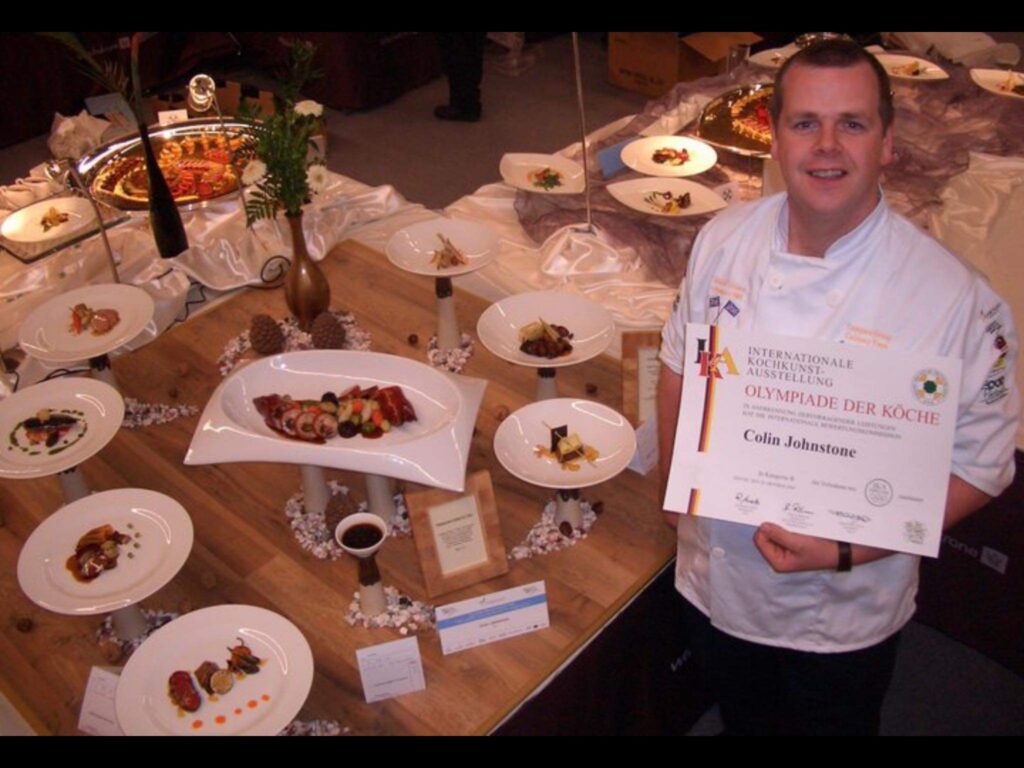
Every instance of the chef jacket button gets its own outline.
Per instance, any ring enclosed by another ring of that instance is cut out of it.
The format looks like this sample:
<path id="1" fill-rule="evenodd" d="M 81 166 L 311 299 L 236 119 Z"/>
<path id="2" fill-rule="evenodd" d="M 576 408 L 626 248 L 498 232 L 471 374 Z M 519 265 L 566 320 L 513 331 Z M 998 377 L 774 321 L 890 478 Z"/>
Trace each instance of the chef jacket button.
<path id="1" fill-rule="evenodd" d="M 783 281 L 782 276 L 774 272 L 769 278 L 769 283 L 771 287 L 777 290 L 783 286 Z"/>
<path id="2" fill-rule="evenodd" d="M 838 307 L 843 297 L 842 292 L 838 290 L 833 290 L 828 292 L 826 298 L 826 302 L 830 308 L 834 308 Z"/>
<path id="3" fill-rule="evenodd" d="M 721 547 L 713 547 L 711 550 L 712 557 L 719 560 L 725 558 L 725 550 Z"/>

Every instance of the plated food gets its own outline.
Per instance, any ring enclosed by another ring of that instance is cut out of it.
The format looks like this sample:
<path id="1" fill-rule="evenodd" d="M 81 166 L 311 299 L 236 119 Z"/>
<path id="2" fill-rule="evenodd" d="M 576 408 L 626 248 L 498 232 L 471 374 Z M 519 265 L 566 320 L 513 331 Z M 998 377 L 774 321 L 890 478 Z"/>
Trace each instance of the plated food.
<path id="1" fill-rule="evenodd" d="M 127 735 L 276 735 L 298 714 L 311 688 L 314 670 L 311 648 L 299 629 L 282 615 L 255 606 L 221 605 L 190 612 L 156 630 L 130 657 L 121 674 L 116 693 L 115 708 L 119 725 Z"/>
<path id="2" fill-rule="evenodd" d="M 774 91 L 774 87 L 769 85 L 760 89 L 749 91 L 743 94 L 733 102 L 730 108 L 733 129 L 738 135 L 746 137 L 765 145 L 770 149 L 772 142 L 769 108 L 770 100 Z"/>
<path id="3" fill-rule="evenodd" d="M 499 166 L 499 171 L 504 182 L 510 186 L 530 193 L 559 195 L 578 194 L 584 191 L 585 185 L 584 171 L 581 164 L 562 155 L 533 153 L 508 153 L 502 156 Z"/>
<path id="4" fill-rule="evenodd" d="M 774 84 L 765 82 L 735 88 L 725 92 L 713 99 L 705 105 L 697 122 L 696 135 L 713 146 L 744 156 L 766 157 L 771 151 L 771 137 L 767 122 L 768 106 Z"/>
<path id="5" fill-rule="evenodd" d="M 983 89 L 1000 96 L 1018 99 L 1024 99 L 1024 73 L 999 69 L 986 69 L 976 68 L 970 70 L 971 79 Z"/>
<path id="6" fill-rule="evenodd" d="M 370 439 L 382 437 L 396 427 L 417 420 L 415 410 L 398 386 L 362 388 L 357 385 L 339 394 L 328 391 L 318 400 L 295 400 L 289 395 L 282 396 L 274 394 L 255 398 L 253 402 L 259 413 L 263 416 L 268 427 L 287 437 L 317 443 L 322 443 L 335 437 L 352 438 L 358 435 Z"/>
<path id="7" fill-rule="evenodd" d="M 51 457 L 71 447 L 84 438 L 88 430 L 88 423 L 83 410 L 77 409 L 43 408 L 21 421 L 15 424 L 8 434 L 8 451 L 19 450 L 27 455 L 34 456 L 45 454 Z"/>
<path id="8" fill-rule="evenodd" d="M 624 205 L 641 213 L 673 218 L 685 217 L 706 214 L 722 209 L 727 205 L 726 201 L 712 189 L 687 179 L 639 178 L 609 184 L 606 189 L 617 200 Z"/>
<path id="9" fill-rule="evenodd" d="M 434 277 L 453 277 L 472 272 L 489 264 L 498 255 L 499 243 L 497 234 L 485 225 L 458 219 L 435 218 L 409 226 L 395 233 L 386 244 L 385 252 L 389 261 L 400 268 L 411 273 Z"/>
<path id="10" fill-rule="evenodd" d="M 51 229 L 69 221 L 70 215 L 68 212 L 60 210 L 54 206 L 50 206 L 46 212 L 40 219 L 40 225 L 45 233 Z"/>
<path id="11" fill-rule="evenodd" d="M 713 167 L 717 161 L 717 154 L 713 148 L 700 140 L 685 136 L 669 136 L 654 136 L 638 139 L 626 145 L 621 152 L 621 158 L 624 164 L 630 168 L 646 175 L 664 177 L 681 177 L 699 174 Z"/>
<path id="12" fill-rule="evenodd" d="M 191 551 L 194 531 L 188 514 L 180 504 L 166 495 L 138 487 L 94 493 L 64 506 L 48 517 L 32 532 L 21 551 L 17 565 L 18 583 L 29 599 L 47 610 L 70 615 L 92 615 L 119 609 L 144 599 L 165 585 L 176 575 Z"/>
<path id="13" fill-rule="evenodd" d="M 535 456 L 542 459 L 556 461 L 563 470 L 578 472 L 581 467 L 580 461 L 585 461 L 593 465 L 600 456 L 599 451 L 592 446 L 585 445 L 577 433 L 569 433 L 567 424 L 558 427 L 550 428 L 550 448 L 540 444 L 535 447 Z"/>
<path id="14" fill-rule="evenodd" d="M 77 234 L 84 234 L 87 229 L 96 222 L 95 213 L 87 199 L 77 196 L 54 197 L 30 204 L 11 213 L 0 226 L 0 233 L 5 238 L 15 243 L 30 245 L 48 243 L 55 244 L 60 241 L 66 240 Z"/>
<path id="15" fill-rule="evenodd" d="M 876 57 L 890 76 L 896 79 L 929 81 L 949 79 L 948 73 L 935 63 L 919 57 L 909 55 L 880 53 Z"/>
<path id="16" fill-rule="evenodd" d="M 132 340 L 144 330 L 153 316 L 155 305 L 151 296 L 143 289 L 133 285 L 113 283 L 85 286 L 53 296 L 35 308 L 23 322 L 18 330 L 19 345 L 32 356 L 48 363 L 69 363 L 83 361 L 112 351 Z"/>

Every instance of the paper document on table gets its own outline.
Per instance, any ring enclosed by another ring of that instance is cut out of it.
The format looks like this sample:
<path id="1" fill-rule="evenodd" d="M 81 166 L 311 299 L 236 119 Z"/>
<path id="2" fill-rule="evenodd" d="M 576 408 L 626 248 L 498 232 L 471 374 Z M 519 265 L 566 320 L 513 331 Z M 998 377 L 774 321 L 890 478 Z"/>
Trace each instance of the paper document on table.
<path id="1" fill-rule="evenodd" d="M 687 325 L 683 391 L 666 502 L 667 510 L 755 525 L 769 520 L 795 532 L 929 556 L 938 555 L 957 413 L 961 366 L 957 359 L 747 332 L 717 326 Z"/>
<path id="2" fill-rule="evenodd" d="M 115 671 L 95 666 L 91 669 L 83 699 L 78 723 L 78 727 L 82 732 L 99 736 L 124 736 L 116 716 L 115 699 L 119 676 Z"/>
<path id="3" fill-rule="evenodd" d="M 437 607 L 436 611 L 438 632 L 445 655 L 488 643 L 509 638 L 549 626 L 549 618 L 544 581 L 533 583 Z"/>
<path id="4" fill-rule="evenodd" d="M 367 704 L 424 689 L 426 686 L 417 637 L 411 637 L 356 650 L 356 655 L 365 697 Z"/>

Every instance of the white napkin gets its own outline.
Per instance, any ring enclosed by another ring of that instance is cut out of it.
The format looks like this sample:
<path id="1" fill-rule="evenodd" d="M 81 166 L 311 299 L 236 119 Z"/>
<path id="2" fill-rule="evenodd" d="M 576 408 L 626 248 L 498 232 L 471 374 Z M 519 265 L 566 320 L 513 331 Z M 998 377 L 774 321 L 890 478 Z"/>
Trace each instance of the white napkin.
<path id="1" fill-rule="evenodd" d="M 84 109 L 78 116 L 67 117 L 55 112 L 47 145 L 54 157 L 76 160 L 101 143 L 101 137 L 110 125 L 108 121 L 89 115 Z"/>

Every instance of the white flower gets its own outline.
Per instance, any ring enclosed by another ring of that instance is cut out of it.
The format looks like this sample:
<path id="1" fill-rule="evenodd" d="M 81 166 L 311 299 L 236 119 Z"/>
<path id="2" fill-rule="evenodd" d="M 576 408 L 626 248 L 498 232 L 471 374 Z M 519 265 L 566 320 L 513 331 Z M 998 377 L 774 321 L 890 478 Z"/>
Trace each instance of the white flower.
<path id="1" fill-rule="evenodd" d="M 324 165 L 314 164 L 308 168 L 306 177 L 307 183 L 311 191 L 315 193 L 321 192 L 326 188 L 328 181 L 328 171 Z"/>
<path id="2" fill-rule="evenodd" d="M 302 116 L 321 117 L 323 110 L 323 106 L 320 104 L 312 100 L 304 100 L 297 103 L 294 108 L 296 114 Z"/>
<path id="3" fill-rule="evenodd" d="M 242 182 L 247 185 L 253 185 L 263 179 L 267 171 L 267 166 L 262 160 L 254 159 L 244 169 L 242 175 Z"/>

